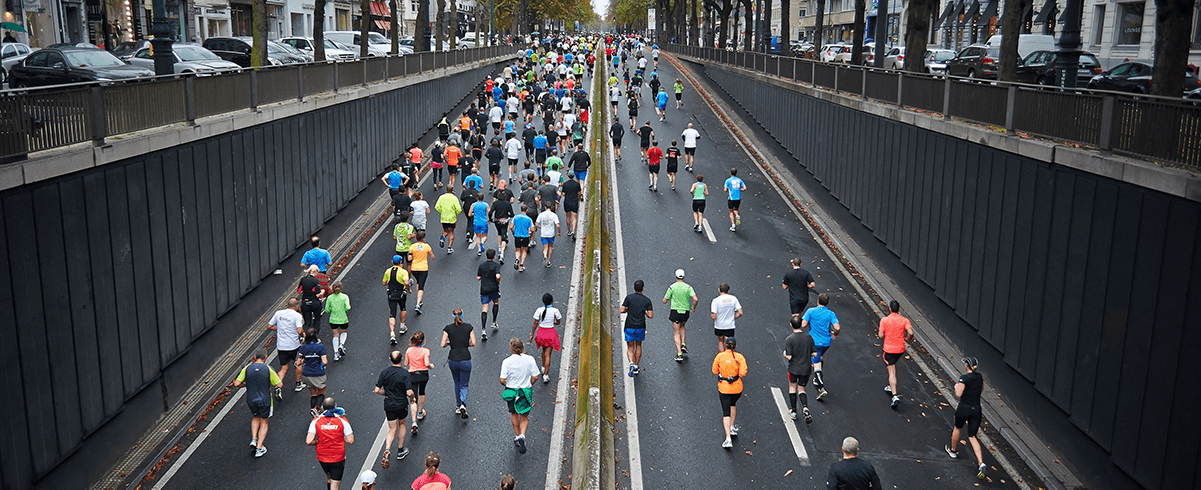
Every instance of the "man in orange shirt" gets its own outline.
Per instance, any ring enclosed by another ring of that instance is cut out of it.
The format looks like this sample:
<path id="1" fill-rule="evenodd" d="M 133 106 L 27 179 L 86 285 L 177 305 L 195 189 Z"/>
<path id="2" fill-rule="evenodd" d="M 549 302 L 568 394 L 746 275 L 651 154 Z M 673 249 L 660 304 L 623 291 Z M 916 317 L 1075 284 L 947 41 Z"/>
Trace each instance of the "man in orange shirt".
<path id="1" fill-rule="evenodd" d="M 467 112 L 465 112 L 460 119 L 459 126 L 460 135 L 463 141 L 466 142 L 470 139 L 473 122 L 471 118 Z"/>
<path id="2" fill-rule="evenodd" d="M 444 149 L 444 156 L 447 166 L 447 181 L 451 183 L 456 182 L 456 177 L 458 174 L 460 161 L 463 157 L 463 153 L 455 144 L 451 143 L 445 151 Z"/>
<path id="3" fill-rule="evenodd" d="M 892 300 L 889 305 L 891 313 L 880 320 L 877 336 L 883 339 L 883 357 L 888 373 L 889 385 L 884 388 L 885 392 L 892 395 L 891 408 L 896 409 L 900 400 L 896 387 L 896 364 L 904 353 L 906 348 L 906 341 L 913 339 L 914 333 L 910 321 L 899 314 L 900 305 L 898 301 Z"/>
<path id="4" fill-rule="evenodd" d="M 741 378 L 747 376 L 747 361 L 743 355 L 735 351 L 736 341 L 734 337 L 725 337 L 725 350 L 717 354 L 712 365 L 712 372 L 719 377 L 718 387 L 720 400 L 723 411 L 723 425 L 726 437 L 721 447 L 728 449 L 732 447 L 732 437 L 737 436 L 739 428 L 735 423 L 736 409 L 736 403 L 742 395 L 743 385 Z"/>

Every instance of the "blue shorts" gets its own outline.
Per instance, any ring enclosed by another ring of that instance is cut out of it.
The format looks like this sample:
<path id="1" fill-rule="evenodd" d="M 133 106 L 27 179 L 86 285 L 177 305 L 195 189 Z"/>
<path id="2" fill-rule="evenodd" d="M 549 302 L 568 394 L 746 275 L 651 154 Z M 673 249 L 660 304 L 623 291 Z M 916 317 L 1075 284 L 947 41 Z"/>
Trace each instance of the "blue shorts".
<path id="1" fill-rule="evenodd" d="M 658 107 L 659 110 L 665 110 L 666 108 L 666 104 L 659 104 Z"/>
<path id="2" fill-rule="evenodd" d="M 636 329 L 624 329 L 624 336 L 626 342 L 631 342 L 635 341 L 640 342 L 644 341 L 645 335 L 645 328 L 640 328 Z"/>
<path id="3" fill-rule="evenodd" d="M 487 234 L 488 230 L 488 226 L 486 223 L 482 225 L 473 224 L 473 232 L 476 234 Z"/>
<path id="4" fill-rule="evenodd" d="M 555 240 L 555 237 L 551 236 L 553 237 L 541 237 L 541 243 L 544 245 L 549 244 L 553 244 Z"/>
<path id="5" fill-rule="evenodd" d="M 577 171 L 575 173 L 577 180 L 581 182 L 581 183 L 585 181 L 588 172 L 586 171 L 581 172 Z"/>
<path id="6" fill-rule="evenodd" d="M 500 292 L 496 293 L 484 295 L 481 295 L 481 304 L 487 304 L 491 302 L 498 302 L 500 298 Z"/>
<path id="7" fill-rule="evenodd" d="M 818 363 L 822 362 L 822 357 L 824 352 L 830 348 L 830 346 L 815 346 L 815 350 L 817 354 L 815 357 L 811 357 L 811 363 Z"/>

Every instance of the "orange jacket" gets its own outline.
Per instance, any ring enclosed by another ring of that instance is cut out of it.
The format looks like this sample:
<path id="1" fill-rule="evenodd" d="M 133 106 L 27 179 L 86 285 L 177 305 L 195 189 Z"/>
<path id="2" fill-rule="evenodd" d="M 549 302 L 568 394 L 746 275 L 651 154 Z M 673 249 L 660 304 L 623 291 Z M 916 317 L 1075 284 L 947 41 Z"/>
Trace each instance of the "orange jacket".
<path id="1" fill-rule="evenodd" d="M 719 392 L 725 394 L 734 394 L 741 393 L 743 389 L 743 384 L 741 378 L 747 376 L 747 362 L 745 358 L 742 354 L 730 350 L 726 350 L 717 354 L 712 365 L 712 373 L 723 378 L 728 378 L 737 375 L 740 379 L 731 383 L 723 379 L 719 380 L 718 385 Z"/>

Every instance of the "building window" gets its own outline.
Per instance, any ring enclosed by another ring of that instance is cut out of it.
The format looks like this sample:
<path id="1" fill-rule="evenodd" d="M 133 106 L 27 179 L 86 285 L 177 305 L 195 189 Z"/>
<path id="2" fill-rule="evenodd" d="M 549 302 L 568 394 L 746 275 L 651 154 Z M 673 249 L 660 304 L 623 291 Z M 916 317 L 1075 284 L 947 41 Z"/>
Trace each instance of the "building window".
<path id="1" fill-rule="evenodd" d="M 1092 44 L 1097 45 L 1101 44 L 1104 31 L 1105 16 L 1106 10 L 1106 5 L 1102 4 L 1094 6 L 1093 40 Z"/>
<path id="2" fill-rule="evenodd" d="M 1143 24 L 1144 3 L 1124 3 L 1118 5 L 1118 29 L 1116 43 L 1118 45 L 1136 45 L 1140 44 Z"/>
<path id="3" fill-rule="evenodd" d="M 417 13 L 419 8 L 419 3 L 416 1 L 412 1 L 414 2 L 410 2 L 410 6 L 411 12 L 415 14 Z"/>

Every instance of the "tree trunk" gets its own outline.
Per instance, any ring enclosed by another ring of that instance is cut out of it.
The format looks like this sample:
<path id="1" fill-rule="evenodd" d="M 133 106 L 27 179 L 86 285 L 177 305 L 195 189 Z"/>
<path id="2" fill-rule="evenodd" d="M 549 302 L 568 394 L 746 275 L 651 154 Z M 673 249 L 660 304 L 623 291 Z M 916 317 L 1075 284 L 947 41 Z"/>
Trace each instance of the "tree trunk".
<path id="1" fill-rule="evenodd" d="M 704 13 L 703 11 L 704 18 L 703 20 L 705 28 L 704 35 L 704 47 L 711 48 L 715 47 L 715 39 L 714 20 L 715 10 L 711 5 L 705 4 L 703 5 Z"/>
<path id="2" fill-rule="evenodd" d="M 267 54 L 267 23 L 266 0 L 254 0 L 252 8 L 252 47 L 251 62 L 252 66 L 261 66 L 270 65 Z"/>
<path id="3" fill-rule="evenodd" d="M 458 17 L 457 5 L 452 3 L 449 7 L 451 11 L 446 14 L 447 18 L 447 25 L 449 49 L 453 51 L 453 50 L 457 49 Z"/>
<path id="4" fill-rule="evenodd" d="M 697 11 L 697 4 L 702 0 L 688 0 L 691 11 L 691 20 L 689 25 L 688 40 L 688 45 L 699 45 L 699 27 Z"/>
<path id="5" fill-rule="evenodd" d="M 390 18 L 391 22 L 389 32 L 390 36 L 390 53 L 395 54 L 400 54 L 399 43 L 399 31 L 403 21 L 398 16 L 398 0 L 390 0 L 389 4 L 390 12 Z"/>
<path id="6" fill-rule="evenodd" d="M 718 31 L 717 46 L 720 49 L 725 49 L 729 38 L 731 12 L 733 8 L 732 0 L 724 0 L 721 10 L 718 12 L 721 23 L 721 28 L 716 30 Z"/>
<path id="7" fill-rule="evenodd" d="M 1019 52 L 1018 54 L 1018 43 L 1020 36 L 1020 16 L 1030 0 L 1006 0 L 1002 14 L 1002 42 L 1000 48 L 1000 54 L 998 80 L 1003 81 L 1016 81 Z"/>
<path id="8" fill-rule="evenodd" d="M 931 11 L 935 9 L 938 4 L 935 0 L 908 0 L 908 18 L 905 43 L 906 47 L 905 53 L 904 70 L 911 72 L 925 72 L 924 60 L 926 51 L 928 32 L 931 26 Z"/>
<path id="9" fill-rule="evenodd" d="M 862 57 L 865 34 L 865 20 L 866 4 L 865 0 L 855 0 L 855 8 L 850 65 L 862 65 Z"/>
<path id="10" fill-rule="evenodd" d="M 369 55 L 369 45 L 368 38 L 370 30 L 371 20 L 370 0 L 360 0 L 360 58 L 367 58 Z"/>
<path id="11" fill-rule="evenodd" d="M 1186 67 L 1190 48 L 1189 37 L 1195 0 L 1156 0 L 1156 21 L 1154 47 L 1154 56 L 1155 62 L 1152 74 L 1151 94 L 1169 97 L 1180 98 L 1182 94 Z"/>
<path id="12" fill-rule="evenodd" d="M 433 38 L 431 40 L 431 51 L 442 51 L 442 43 L 445 30 L 445 22 L 446 0 L 437 0 L 436 5 L 436 9 L 435 26 Z"/>
<path id="13" fill-rule="evenodd" d="M 419 0 L 418 11 L 417 17 L 415 21 L 414 40 L 414 52 L 424 52 L 429 51 L 430 46 L 427 40 L 429 28 L 429 0 Z"/>
<path id="14" fill-rule="evenodd" d="M 817 0 L 816 16 L 815 23 L 815 33 L 813 42 L 814 46 L 814 56 L 820 59 L 820 54 L 824 37 L 824 28 L 825 0 Z"/>
<path id="15" fill-rule="evenodd" d="M 315 0 L 313 33 L 314 43 L 314 57 L 315 61 L 323 61 L 326 59 L 324 47 L 324 23 L 327 0 Z"/>
<path id="16" fill-rule="evenodd" d="M 742 0 L 743 4 L 744 14 L 743 30 L 745 31 L 743 37 L 743 49 L 746 51 L 752 51 L 753 47 L 754 17 L 754 9 L 752 5 L 752 0 Z"/>
<path id="17" fill-rule="evenodd" d="M 771 28 L 772 0 L 761 0 L 763 4 L 762 11 L 760 33 L 762 37 L 763 49 L 764 52 L 768 52 L 771 48 L 771 39 L 773 36 Z M 784 48 L 787 44 L 782 44 L 781 47 L 782 53 Z M 787 14 L 781 14 L 785 16 Z"/>

